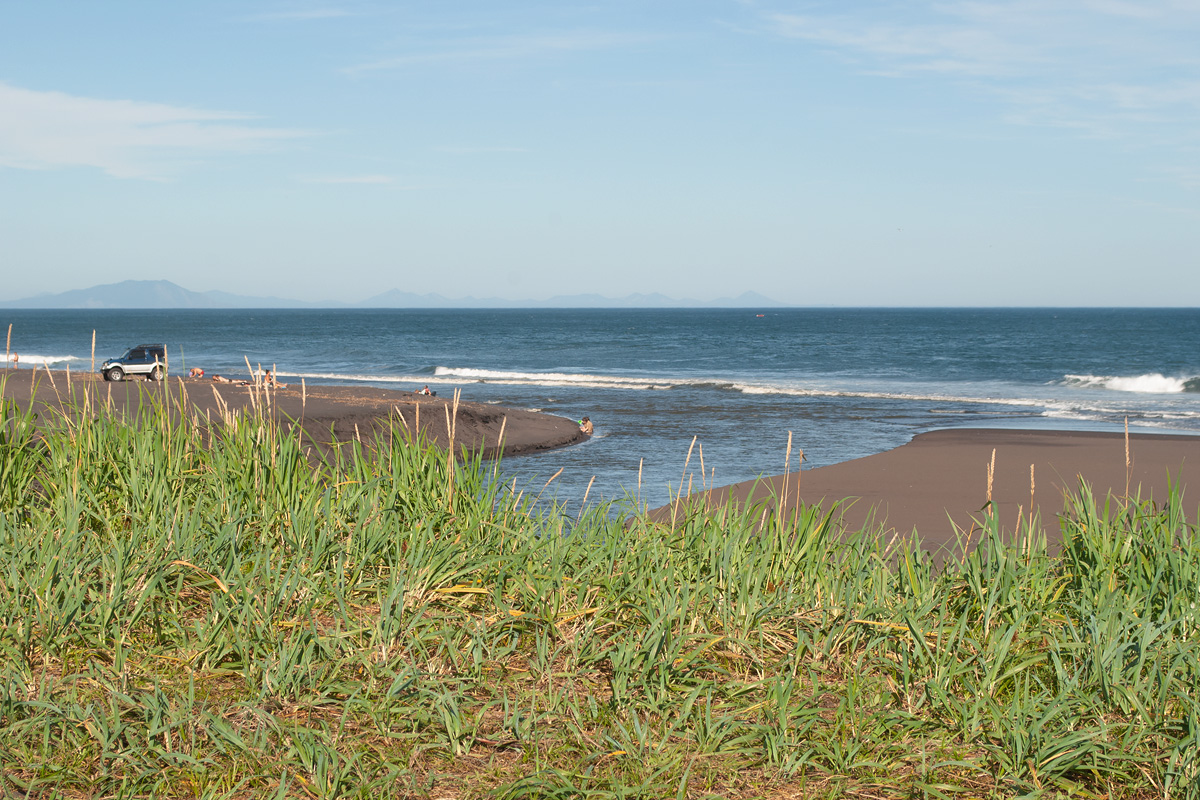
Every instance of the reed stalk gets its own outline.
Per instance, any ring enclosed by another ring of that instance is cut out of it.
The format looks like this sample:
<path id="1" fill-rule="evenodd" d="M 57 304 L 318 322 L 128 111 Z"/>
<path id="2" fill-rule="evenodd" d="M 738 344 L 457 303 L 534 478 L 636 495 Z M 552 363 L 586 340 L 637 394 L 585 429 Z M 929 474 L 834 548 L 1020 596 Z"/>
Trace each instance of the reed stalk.
<path id="1" fill-rule="evenodd" d="M 987 467 L 986 498 L 989 509 L 993 501 L 993 484 L 995 471 L 996 449 L 994 448 L 992 452 L 990 461 Z"/>
<path id="2" fill-rule="evenodd" d="M 639 463 L 637 483 L 637 502 L 640 507 L 642 498 L 643 468 L 644 466 L 644 457 L 639 459 Z"/>
<path id="3" fill-rule="evenodd" d="M 1033 526 L 1033 518 L 1035 510 L 1035 466 L 1032 462 L 1030 465 L 1030 495 L 1029 514 L 1030 512 L 1029 525 L 1031 530 Z"/>
<path id="4" fill-rule="evenodd" d="M 1129 431 L 1128 417 L 1126 416 L 1124 420 L 1124 443 L 1125 465 L 1125 475 L 1126 479 L 1124 496 L 1128 499 L 1130 492 L 1130 486 L 1132 474 L 1132 464 L 1130 448 Z"/>
<path id="5" fill-rule="evenodd" d="M 784 466 L 784 470 L 782 478 L 782 483 L 777 512 L 780 518 L 782 518 L 784 509 L 788 506 L 788 488 L 790 472 L 790 463 L 792 447 L 793 432 L 789 430 L 785 451 Z"/>

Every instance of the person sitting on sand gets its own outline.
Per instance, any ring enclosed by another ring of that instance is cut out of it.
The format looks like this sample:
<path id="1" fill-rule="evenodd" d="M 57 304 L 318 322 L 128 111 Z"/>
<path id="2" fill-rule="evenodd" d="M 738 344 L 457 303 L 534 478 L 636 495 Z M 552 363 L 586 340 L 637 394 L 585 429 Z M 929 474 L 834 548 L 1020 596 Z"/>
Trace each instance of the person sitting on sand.
<path id="1" fill-rule="evenodd" d="M 202 368 L 194 367 L 190 369 L 188 374 L 190 378 L 204 378 L 204 371 Z"/>
<path id="2" fill-rule="evenodd" d="M 589 417 L 584 417 L 579 422 L 579 428 L 582 433 L 589 436 L 593 435 L 594 427 Z"/>

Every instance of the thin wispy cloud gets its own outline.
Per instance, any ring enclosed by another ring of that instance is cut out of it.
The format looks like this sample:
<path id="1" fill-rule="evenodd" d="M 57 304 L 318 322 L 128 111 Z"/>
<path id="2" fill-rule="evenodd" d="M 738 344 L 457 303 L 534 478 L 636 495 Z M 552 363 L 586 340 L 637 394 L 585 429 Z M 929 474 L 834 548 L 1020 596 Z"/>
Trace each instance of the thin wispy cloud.
<path id="1" fill-rule="evenodd" d="M 608 50 L 642 45 L 655 41 L 660 37 L 637 33 L 581 31 L 530 35 L 483 37 L 469 37 L 414 43 L 395 55 L 349 67 L 345 71 L 349 73 L 359 73 L 400 68 L 415 65 L 441 63 L 462 63 L 527 59 L 553 55 Z"/>
<path id="2" fill-rule="evenodd" d="M 1036 52 L 1024 45 L 1007 41 L 992 31 L 941 24 L 917 23 L 904 24 L 861 21 L 851 17 L 825 18 L 775 13 L 767 18 L 777 34 L 790 38 L 804 40 L 839 51 L 859 61 L 865 70 L 890 74 L 910 72 L 941 72 L 972 75 L 1006 75 L 1027 69 L 1036 58 Z"/>
<path id="3" fill-rule="evenodd" d="M 351 12 L 342 8 L 326 7 L 261 13 L 248 16 L 243 19 L 250 21 L 260 21 L 264 22 L 281 21 L 303 21 L 340 18 L 351 16 Z"/>
<path id="4" fill-rule="evenodd" d="M 528 148 L 500 146 L 460 146 L 449 145 L 445 146 L 439 146 L 434 149 L 438 152 L 457 155 L 465 155 L 499 153 L 525 153 L 529 152 Z"/>
<path id="5" fill-rule="evenodd" d="M 356 176 L 306 176 L 300 178 L 301 182 L 316 184 L 351 184 L 374 185 L 395 184 L 395 178 L 384 175 L 360 175 Z"/>
<path id="6" fill-rule="evenodd" d="M 1161 170 L 1166 179 L 1172 182 L 1177 183 L 1192 189 L 1200 189 L 1200 167 L 1174 167 Z M 1194 215 L 1200 213 L 1194 208 L 1188 210 Z"/>
<path id="7" fill-rule="evenodd" d="M 839 4 L 797 14 L 785 9 L 762 13 L 761 19 L 772 34 L 830 51 L 864 72 L 899 78 L 940 76 L 969 82 L 992 91 L 1014 107 L 1007 119 L 1030 124 L 1077 127 L 1097 135 L 1120 135 L 1146 123 L 1162 123 L 1200 113 L 1200 53 L 1195 46 L 1200 30 L 1200 6 L 1193 2 L 1130 3 L 1119 0 L 1015 0 L 1011 2 L 952 2 Z"/>
<path id="8" fill-rule="evenodd" d="M 302 131 L 254 126 L 252 114 L 196 109 L 141 101 L 97 99 L 50 91 L 33 91 L 0 82 L 0 167 L 27 169 L 92 167 L 119 178 L 162 179 L 187 163 L 220 155 L 264 151 L 286 141 L 312 134 Z"/>
<path id="9" fill-rule="evenodd" d="M 1048 66 L 1108 74 L 1132 66 L 1139 69 L 1167 65 L 1198 65 L 1193 36 L 1200 28 L 1200 7 L 1187 7 L 1164 3 L 1133 7 L 1121 2 L 962 2 L 889 5 L 867 4 L 854 6 L 852 11 L 820 14 L 769 13 L 763 17 L 777 34 L 835 48 L 867 65 L 897 73 L 939 71 L 1002 76 L 1034 74 Z"/>

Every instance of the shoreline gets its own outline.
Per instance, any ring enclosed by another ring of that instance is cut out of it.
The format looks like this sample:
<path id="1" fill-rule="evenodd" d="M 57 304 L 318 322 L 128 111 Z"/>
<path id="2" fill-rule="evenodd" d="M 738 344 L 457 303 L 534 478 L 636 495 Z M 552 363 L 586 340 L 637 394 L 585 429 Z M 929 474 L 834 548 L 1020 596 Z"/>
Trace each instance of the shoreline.
<path id="1" fill-rule="evenodd" d="M 759 504 L 791 511 L 801 502 L 807 505 L 842 503 L 838 511 L 843 530 L 858 530 L 873 520 L 886 535 L 910 536 L 915 529 L 926 551 L 949 553 L 959 542 L 957 530 L 978 535 L 978 525 L 988 500 L 988 471 L 995 453 L 990 497 L 1003 531 L 1013 532 L 1020 519 L 1028 520 L 1031 506 L 1053 547 L 1062 541 L 1057 519 L 1064 508 L 1064 494 L 1075 494 L 1086 481 L 1101 508 L 1106 497 L 1131 495 L 1163 502 L 1172 486 L 1182 492 L 1186 509 L 1188 484 L 1200 486 L 1200 436 L 1173 434 L 1128 434 L 1129 467 L 1127 471 L 1125 434 L 1092 431 L 991 428 L 944 429 L 918 434 L 907 443 L 889 451 L 841 463 L 714 488 L 651 510 L 656 519 L 669 520 L 695 502 L 717 505 L 730 501 L 743 507 Z"/>
<path id="2" fill-rule="evenodd" d="M 1185 492 L 1188 485 L 1200 485 L 1200 436 L 1163 433 L 1129 433 L 1130 465 L 1126 471 L 1126 439 L 1123 433 L 1068 429 L 1056 430 L 1005 428 L 949 428 L 922 433 L 892 450 L 826 466 L 749 480 L 701 491 L 650 511 L 653 519 L 668 521 L 687 505 L 764 505 L 790 512 L 798 505 L 839 504 L 837 517 L 843 530 L 857 530 L 872 521 L 887 535 L 909 536 L 915 529 L 927 551 L 938 552 L 957 546 L 960 534 L 975 531 L 988 501 L 988 470 L 995 450 L 995 468 L 991 483 L 992 503 L 1003 530 L 1011 532 L 1033 509 L 1053 546 L 1061 535 L 1056 521 L 1066 493 L 1076 493 L 1086 481 L 1100 504 L 1108 496 L 1136 495 L 1161 502 L 1172 486 Z M 447 447 L 453 426 L 455 444 L 487 458 L 544 452 L 587 441 L 575 421 L 549 414 L 461 400 L 454 420 L 449 420 L 453 400 L 404 390 L 341 385 L 290 386 L 270 389 L 268 404 L 278 419 L 301 424 L 310 443 L 348 442 L 387 429 L 391 415 L 399 413 L 410 430 L 419 427 L 436 445 Z M 87 396 L 90 403 L 111 405 L 118 413 L 136 415 L 143 406 L 159 401 L 202 417 L 219 417 L 223 406 L 234 412 L 248 410 L 268 396 L 264 389 L 175 376 L 160 384 L 139 378 L 110 384 L 95 374 L 26 369 L 0 369 L 4 394 L 22 408 L 32 401 L 51 411 Z M 503 448 L 494 446 L 503 431 Z"/>
<path id="3" fill-rule="evenodd" d="M 145 403 L 164 402 L 171 408 L 184 408 L 203 417 L 219 418 L 224 405 L 231 413 L 245 411 L 266 400 L 276 418 L 301 424 L 309 441 L 321 445 L 371 436 L 387 428 L 391 415 L 399 413 L 410 430 L 419 429 L 441 447 L 449 446 L 453 429 L 454 443 L 486 458 L 516 456 L 561 448 L 587 440 L 575 421 L 549 414 L 460 400 L 454 420 L 449 419 L 454 408 L 453 398 L 422 395 L 412 391 L 368 387 L 323 385 L 302 387 L 296 383 L 272 388 L 217 383 L 205 378 L 194 379 L 171 376 L 167 381 L 155 382 L 137 378 L 111 384 L 95 374 L 26 369 L 0 369 L 0 380 L 4 380 L 4 395 L 24 409 L 31 401 L 52 412 L 74 401 L 83 404 L 85 393 L 92 404 L 110 404 L 119 413 L 136 415 Z M 504 445 L 496 447 L 502 433 Z"/>

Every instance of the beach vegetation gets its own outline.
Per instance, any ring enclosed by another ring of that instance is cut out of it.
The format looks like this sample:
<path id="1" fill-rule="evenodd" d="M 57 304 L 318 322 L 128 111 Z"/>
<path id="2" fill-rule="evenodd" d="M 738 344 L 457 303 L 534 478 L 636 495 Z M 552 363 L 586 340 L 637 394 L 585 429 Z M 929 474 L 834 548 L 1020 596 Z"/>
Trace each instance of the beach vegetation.
<path id="1" fill-rule="evenodd" d="M 372 437 L 315 448 L 301 427 L 282 426 L 258 404 L 248 413 L 203 419 L 167 396 L 124 418 L 85 394 L 36 412 L 0 399 L 0 795 L 23 797 L 485 797 L 508 798 L 977 797 L 1200 798 L 1200 533 L 1178 490 L 1154 503 L 1137 495 L 1097 498 L 1082 484 L 1054 521 L 1028 517 L 1013 531 L 983 510 L 966 546 L 937 562 L 913 539 L 843 528 L 836 505 L 796 510 L 682 505 L 671 521 L 606 505 L 567 515 L 501 483 L 496 463 L 440 449 L 398 420 Z M 1062 530 L 1061 548 L 1050 547 L 1044 525 Z"/>

